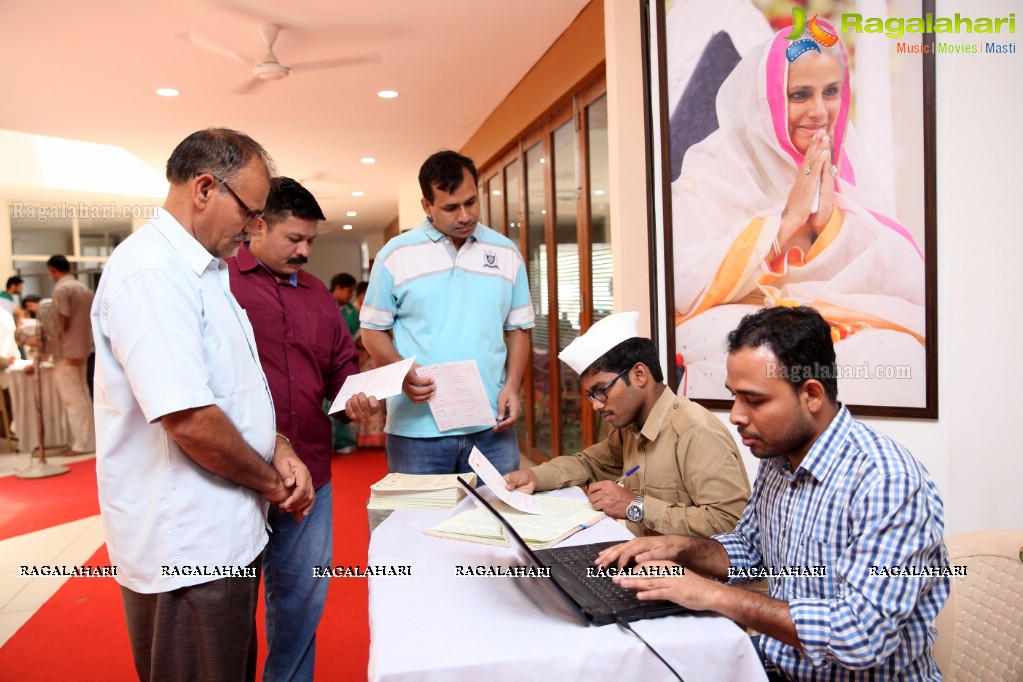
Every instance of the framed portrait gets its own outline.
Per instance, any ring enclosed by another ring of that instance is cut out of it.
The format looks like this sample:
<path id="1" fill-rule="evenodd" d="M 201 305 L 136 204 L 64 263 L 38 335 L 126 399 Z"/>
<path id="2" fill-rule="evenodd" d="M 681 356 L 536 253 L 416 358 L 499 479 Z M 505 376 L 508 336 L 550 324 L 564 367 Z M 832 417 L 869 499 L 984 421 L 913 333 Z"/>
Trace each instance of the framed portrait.
<path id="1" fill-rule="evenodd" d="M 905 30 L 934 9 L 932 0 L 648 0 L 647 32 L 654 220 L 664 278 L 658 289 L 660 314 L 666 319 L 666 358 L 675 390 L 712 408 L 728 409 L 732 399 L 726 387 L 726 337 L 743 316 L 765 306 L 811 305 L 830 325 L 836 353 L 839 399 L 859 415 L 937 418 L 935 130 L 933 35 Z"/>

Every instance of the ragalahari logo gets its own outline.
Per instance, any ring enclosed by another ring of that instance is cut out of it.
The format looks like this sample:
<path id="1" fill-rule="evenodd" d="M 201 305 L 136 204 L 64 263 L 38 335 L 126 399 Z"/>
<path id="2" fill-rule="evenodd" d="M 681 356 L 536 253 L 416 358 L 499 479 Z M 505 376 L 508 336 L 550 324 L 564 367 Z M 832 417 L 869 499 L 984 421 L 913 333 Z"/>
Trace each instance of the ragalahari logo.
<path id="1" fill-rule="evenodd" d="M 820 53 L 820 46 L 830 47 L 836 44 L 838 40 L 838 36 L 823 28 L 818 22 L 818 15 L 816 15 L 807 23 L 805 11 L 800 7 L 793 7 L 792 12 L 793 25 L 790 33 L 785 37 L 792 42 L 786 50 L 786 58 L 790 63 L 811 49 Z M 801 37 L 808 32 L 811 37 L 805 38 Z"/>

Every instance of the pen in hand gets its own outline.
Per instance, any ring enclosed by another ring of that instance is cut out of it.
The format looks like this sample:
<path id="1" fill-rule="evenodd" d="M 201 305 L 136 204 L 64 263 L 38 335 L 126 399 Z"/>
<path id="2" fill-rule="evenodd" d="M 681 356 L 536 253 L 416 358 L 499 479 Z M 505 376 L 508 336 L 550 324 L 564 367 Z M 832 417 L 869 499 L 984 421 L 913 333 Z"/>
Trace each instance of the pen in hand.
<path id="1" fill-rule="evenodd" d="M 614 481 L 616 484 L 621 485 L 626 478 L 634 473 L 639 469 L 639 465 L 635 465 Z"/>

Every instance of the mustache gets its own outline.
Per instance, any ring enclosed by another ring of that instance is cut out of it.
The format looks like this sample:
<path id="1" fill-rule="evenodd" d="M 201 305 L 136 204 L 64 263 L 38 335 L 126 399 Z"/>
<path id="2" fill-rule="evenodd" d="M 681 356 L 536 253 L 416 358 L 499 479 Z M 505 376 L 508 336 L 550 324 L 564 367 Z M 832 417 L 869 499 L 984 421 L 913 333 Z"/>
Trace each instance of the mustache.
<path id="1" fill-rule="evenodd" d="M 303 265 L 308 262 L 308 258 L 303 256 L 295 256 L 287 260 L 287 263 L 291 265 Z"/>

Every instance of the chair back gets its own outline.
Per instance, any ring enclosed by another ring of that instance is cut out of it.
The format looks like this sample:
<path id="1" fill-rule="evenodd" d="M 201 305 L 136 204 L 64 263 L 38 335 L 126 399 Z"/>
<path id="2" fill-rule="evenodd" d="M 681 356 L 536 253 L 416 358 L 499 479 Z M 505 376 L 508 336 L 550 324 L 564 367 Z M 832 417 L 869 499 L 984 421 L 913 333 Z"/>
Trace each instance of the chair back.
<path id="1" fill-rule="evenodd" d="M 937 633 L 933 654 L 945 680 L 953 682 L 1023 681 L 1023 531 L 989 530 L 963 534 L 945 539 L 951 565 L 965 565 L 967 574 L 953 578 L 949 598 L 935 621 Z"/>

